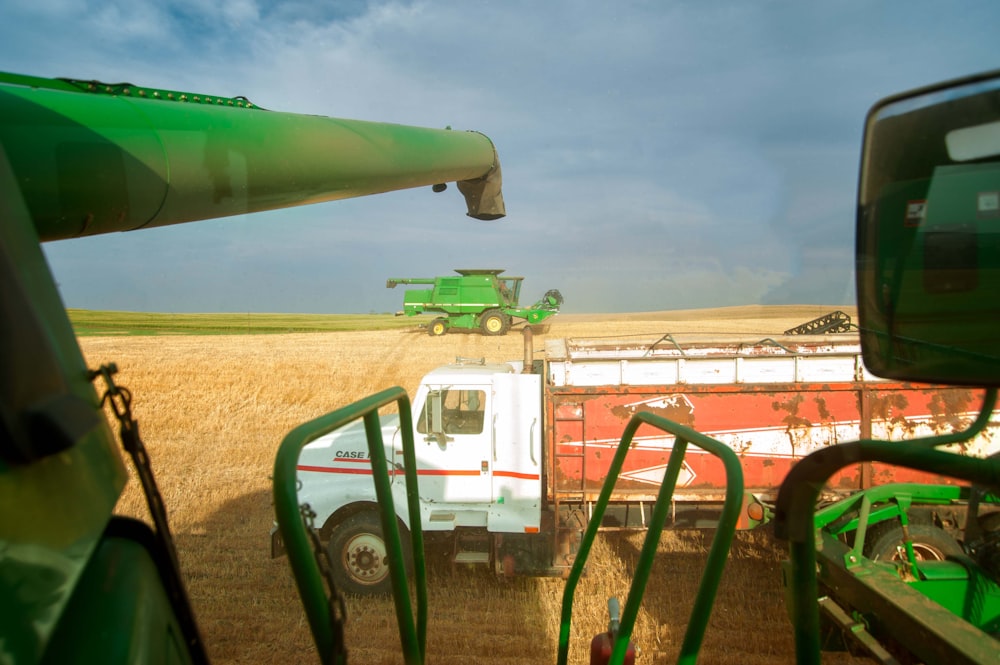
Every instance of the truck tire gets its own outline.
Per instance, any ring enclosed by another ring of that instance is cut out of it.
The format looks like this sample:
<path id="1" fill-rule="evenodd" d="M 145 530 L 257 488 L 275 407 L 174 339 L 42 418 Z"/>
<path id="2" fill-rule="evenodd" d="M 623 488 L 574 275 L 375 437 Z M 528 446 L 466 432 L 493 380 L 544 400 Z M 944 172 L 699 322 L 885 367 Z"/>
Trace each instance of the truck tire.
<path id="1" fill-rule="evenodd" d="M 431 336 L 441 336 L 447 333 L 448 327 L 447 319 L 443 318 L 436 318 L 428 325 L 428 334 Z"/>
<path id="2" fill-rule="evenodd" d="M 963 550 L 957 541 L 940 527 L 924 524 L 910 524 L 908 528 L 916 559 L 920 561 L 944 561 L 949 555 L 962 554 Z M 903 529 L 896 521 L 882 525 L 878 525 L 873 529 L 871 545 L 866 554 L 871 560 L 892 561 L 901 561 L 905 555 L 903 549 Z"/>
<path id="3" fill-rule="evenodd" d="M 497 309 L 486 310 L 481 319 L 481 329 L 484 335 L 495 336 L 505 335 L 508 331 L 510 327 L 510 317 L 501 310 Z"/>
<path id="4" fill-rule="evenodd" d="M 327 547 L 334 579 L 340 591 L 360 595 L 391 594 L 391 583 L 387 550 L 382 534 L 379 516 L 375 511 L 369 510 L 355 514 L 336 527 Z M 401 541 L 408 573 L 410 569 L 410 541 L 408 531 L 400 524 Z"/>

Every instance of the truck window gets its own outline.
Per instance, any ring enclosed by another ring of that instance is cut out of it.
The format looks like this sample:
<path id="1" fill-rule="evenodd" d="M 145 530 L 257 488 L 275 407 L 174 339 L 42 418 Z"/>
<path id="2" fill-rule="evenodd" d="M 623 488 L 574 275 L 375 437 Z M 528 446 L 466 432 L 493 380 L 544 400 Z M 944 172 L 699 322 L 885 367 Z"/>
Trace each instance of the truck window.
<path id="1" fill-rule="evenodd" d="M 442 426 L 444 434 L 478 434 L 482 432 L 484 424 L 485 391 L 477 389 L 445 389 L 440 391 L 441 417 Z M 428 397 L 416 428 L 418 433 L 425 434 L 432 430 L 434 415 L 433 411 L 438 401 L 432 392 Z"/>

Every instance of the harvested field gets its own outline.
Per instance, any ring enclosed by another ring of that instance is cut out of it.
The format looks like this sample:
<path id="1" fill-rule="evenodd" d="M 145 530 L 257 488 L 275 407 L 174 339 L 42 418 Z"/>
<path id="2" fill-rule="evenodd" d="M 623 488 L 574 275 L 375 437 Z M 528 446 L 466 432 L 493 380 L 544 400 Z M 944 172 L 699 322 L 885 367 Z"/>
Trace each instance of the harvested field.
<path id="1" fill-rule="evenodd" d="M 499 338 L 457 333 L 435 338 L 416 330 L 275 335 L 110 337 L 86 337 L 80 341 L 89 366 L 115 361 L 120 368 L 119 383 L 133 391 L 135 412 L 168 510 L 183 570 L 213 663 L 316 663 L 316 654 L 286 559 L 270 560 L 268 534 L 272 521 L 270 478 L 275 451 L 284 435 L 298 424 L 381 389 L 399 385 L 412 393 L 425 371 L 460 356 L 496 360 L 521 358 L 523 344 L 518 333 Z M 535 664 L 555 661 L 563 583 L 554 579 L 499 580 L 486 568 L 456 568 L 434 559 L 430 563 L 429 663 Z M 701 663 L 771 663 L 793 661 L 793 641 L 783 601 L 779 564 L 784 552 L 766 529 L 737 536 L 702 652 Z M 640 649 L 639 663 L 675 663 L 711 535 L 704 532 L 666 532 L 634 635 Z M 774 335 L 837 307 L 751 307 L 704 311 L 598 316 L 560 315 L 536 341 L 536 350 L 544 337 L 616 336 L 641 333 Z M 574 607 L 570 662 L 587 662 L 590 637 L 606 628 L 608 596 L 626 597 L 642 535 L 609 535 L 598 540 Z M 390 600 L 349 598 L 347 632 L 351 663 L 400 663 L 394 613 Z M 133 479 L 119 504 L 120 512 L 146 517 L 145 503 Z M 828 662 L 849 662 L 847 655 L 834 655 Z"/>

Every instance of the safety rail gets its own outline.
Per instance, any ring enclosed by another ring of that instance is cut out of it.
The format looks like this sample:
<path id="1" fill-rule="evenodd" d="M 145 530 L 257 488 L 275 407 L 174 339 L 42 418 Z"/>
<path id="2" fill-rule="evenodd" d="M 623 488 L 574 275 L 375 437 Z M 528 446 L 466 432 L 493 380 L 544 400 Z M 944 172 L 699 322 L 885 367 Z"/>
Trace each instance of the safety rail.
<path id="1" fill-rule="evenodd" d="M 875 461 L 945 475 L 994 489 L 1000 488 L 1000 458 L 976 458 L 936 449 L 941 446 L 963 442 L 982 432 L 988 424 L 997 399 L 997 388 L 986 389 L 979 417 L 967 428 L 954 433 L 899 442 L 868 440 L 844 443 L 817 451 L 800 460 L 786 477 L 780 488 L 774 518 L 776 536 L 789 541 L 788 592 L 789 613 L 793 621 L 796 645 L 796 659 L 799 664 L 820 664 L 819 586 L 817 579 L 816 524 L 815 509 L 819 495 L 828 479 L 844 467 L 864 461 Z"/>
<path id="2" fill-rule="evenodd" d="M 625 429 L 584 535 L 564 589 L 557 661 L 560 665 L 567 663 L 574 593 L 619 474 L 635 433 L 642 424 L 647 424 L 674 435 L 675 440 L 660 488 L 612 649 L 610 663 L 623 663 L 628 645 L 652 566 L 663 527 L 668 518 L 671 500 L 689 442 L 720 458 L 724 466 L 727 480 L 724 506 L 710 550 L 678 659 L 678 663 L 693 663 L 697 658 L 735 531 L 743 499 L 743 474 L 738 456 L 729 446 L 684 426 L 648 412 L 639 412 L 632 417 Z"/>
<path id="3" fill-rule="evenodd" d="M 276 519 L 322 663 L 346 663 L 346 649 L 336 628 L 332 599 L 325 593 L 322 576 L 298 502 L 296 469 L 301 450 L 314 439 L 363 418 L 379 510 L 381 526 L 389 561 L 389 569 L 404 660 L 409 665 L 421 665 L 425 657 L 427 617 L 426 573 L 417 481 L 410 401 L 404 389 L 398 387 L 388 389 L 301 425 L 290 432 L 282 442 L 275 459 L 273 489 Z M 378 410 L 393 403 L 397 405 L 403 444 L 405 485 L 410 526 L 417 608 L 415 624 L 390 481 Z"/>

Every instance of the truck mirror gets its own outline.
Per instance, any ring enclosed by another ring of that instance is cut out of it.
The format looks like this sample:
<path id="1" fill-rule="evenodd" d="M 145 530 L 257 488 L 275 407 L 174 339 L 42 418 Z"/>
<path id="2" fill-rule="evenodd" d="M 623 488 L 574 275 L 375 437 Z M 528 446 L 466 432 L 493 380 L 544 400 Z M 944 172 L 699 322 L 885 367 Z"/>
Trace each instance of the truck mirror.
<path id="1" fill-rule="evenodd" d="M 864 362 L 874 374 L 895 379 L 983 386 L 1000 384 L 1000 355 L 996 338 L 1000 320 L 1000 70 L 895 96 L 877 103 L 867 116 L 859 186 L 857 214 L 856 265 L 859 323 Z"/>
<path id="2" fill-rule="evenodd" d="M 444 448 L 448 440 L 444 430 L 443 419 L 443 407 L 444 391 L 437 389 L 429 390 L 425 405 L 423 414 L 424 426 L 421 431 L 426 432 L 425 440 L 428 444 L 433 441 L 437 443 L 439 447 Z"/>
<path id="3" fill-rule="evenodd" d="M 443 433 L 442 401 L 442 392 L 439 390 L 432 390 L 428 396 L 427 407 L 430 417 L 430 426 L 429 431 L 432 433 Z"/>

